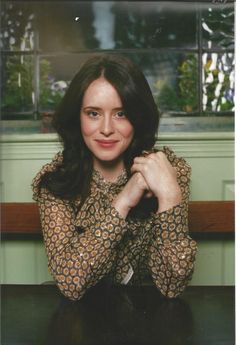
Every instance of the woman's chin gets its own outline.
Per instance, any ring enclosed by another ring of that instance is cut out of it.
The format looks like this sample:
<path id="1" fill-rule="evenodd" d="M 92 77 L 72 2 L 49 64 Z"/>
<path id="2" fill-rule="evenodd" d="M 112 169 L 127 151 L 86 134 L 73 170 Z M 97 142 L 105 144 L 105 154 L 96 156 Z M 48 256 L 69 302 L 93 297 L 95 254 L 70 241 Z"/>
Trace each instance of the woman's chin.
<path id="1" fill-rule="evenodd" d="M 101 155 L 94 157 L 94 162 L 96 166 L 96 162 L 100 164 L 109 165 L 114 165 L 121 162 L 123 160 L 122 156 L 118 155 L 107 155 L 103 154 L 105 155 Z"/>

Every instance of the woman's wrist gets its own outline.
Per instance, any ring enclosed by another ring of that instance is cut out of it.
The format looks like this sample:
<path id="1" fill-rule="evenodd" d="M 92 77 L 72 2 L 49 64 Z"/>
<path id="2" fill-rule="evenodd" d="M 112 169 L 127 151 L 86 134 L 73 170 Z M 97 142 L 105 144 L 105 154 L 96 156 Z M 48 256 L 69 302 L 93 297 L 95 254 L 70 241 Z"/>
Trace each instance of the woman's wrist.
<path id="1" fill-rule="evenodd" d="M 122 218 L 126 219 L 127 216 L 131 208 L 130 209 L 124 201 L 123 198 L 119 197 L 117 197 L 117 198 L 113 200 L 112 205 L 115 208 Z"/>
<path id="2" fill-rule="evenodd" d="M 182 195 L 180 190 L 177 192 L 162 198 L 159 197 L 158 200 L 158 208 L 157 213 L 160 213 L 172 208 L 180 203 L 181 203 L 182 199 Z"/>

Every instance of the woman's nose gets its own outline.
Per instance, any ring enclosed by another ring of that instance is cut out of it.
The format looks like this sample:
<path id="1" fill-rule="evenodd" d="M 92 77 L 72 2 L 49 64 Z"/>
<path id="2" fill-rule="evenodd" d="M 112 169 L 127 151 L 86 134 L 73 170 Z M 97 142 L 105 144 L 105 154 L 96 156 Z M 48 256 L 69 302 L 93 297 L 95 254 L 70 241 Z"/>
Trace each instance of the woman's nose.
<path id="1" fill-rule="evenodd" d="M 109 116 L 104 116 L 102 121 L 100 130 L 103 135 L 108 136 L 112 134 L 113 133 L 114 133 L 113 123 L 112 122 L 112 118 Z"/>

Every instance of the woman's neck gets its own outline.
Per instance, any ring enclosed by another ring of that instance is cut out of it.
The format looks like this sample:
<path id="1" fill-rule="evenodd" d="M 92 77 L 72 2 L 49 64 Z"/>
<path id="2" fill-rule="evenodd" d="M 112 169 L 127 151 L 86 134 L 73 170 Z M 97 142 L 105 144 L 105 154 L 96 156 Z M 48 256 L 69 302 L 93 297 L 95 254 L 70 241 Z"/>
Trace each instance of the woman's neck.
<path id="1" fill-rule="evenodd" d="M 123 160 L 121 160 L 114 162 L 99 161 L 95 160 L 93 165 L 94 169 L 98 171 L 106 181 L 113 182 L 115 182 L 122 172 L 124 168 L 124 164 Z"/>

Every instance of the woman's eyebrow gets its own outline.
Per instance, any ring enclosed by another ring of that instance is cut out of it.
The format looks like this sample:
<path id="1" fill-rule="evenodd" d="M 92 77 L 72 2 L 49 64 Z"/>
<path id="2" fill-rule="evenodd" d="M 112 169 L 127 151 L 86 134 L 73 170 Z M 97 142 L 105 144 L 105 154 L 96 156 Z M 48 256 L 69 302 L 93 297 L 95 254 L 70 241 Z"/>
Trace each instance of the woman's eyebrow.
<path id="1" fill-rule="evenodd" d="M 84 110 L 88 109 L 101 110 L 102 110 L 102 108 L 94 106 L 87 106 L 83 107 Z M 112 110 L 119 111 L 120 110 L 124 110 L 124 108 L 122 107 L 115 107 L 117 108 L 113 108 Z"/>
<path id="2" fill-rule="evenodd" d="M 85 106 L 87 107 L 83 107 L 83 109 L 90 109 L 101 110 L 101 108 L 94 106 Z"/>

